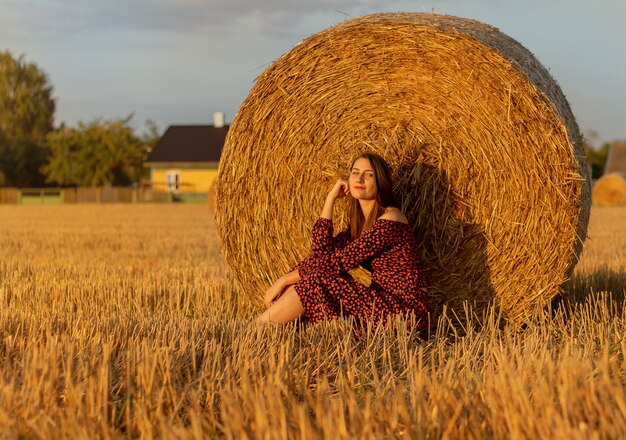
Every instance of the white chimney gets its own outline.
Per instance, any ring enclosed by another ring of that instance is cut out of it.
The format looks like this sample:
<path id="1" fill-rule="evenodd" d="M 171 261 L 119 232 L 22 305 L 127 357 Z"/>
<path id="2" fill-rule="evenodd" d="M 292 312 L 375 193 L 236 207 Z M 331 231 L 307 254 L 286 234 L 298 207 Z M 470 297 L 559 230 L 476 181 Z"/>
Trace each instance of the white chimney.
<path id="1" fill-rule="evenodd" d="M 225 117 L 224 112 L 215 112 L 213 115 L 214 127 L 219 128 L 220 128 L 224 127 L 224 121 Z"/>

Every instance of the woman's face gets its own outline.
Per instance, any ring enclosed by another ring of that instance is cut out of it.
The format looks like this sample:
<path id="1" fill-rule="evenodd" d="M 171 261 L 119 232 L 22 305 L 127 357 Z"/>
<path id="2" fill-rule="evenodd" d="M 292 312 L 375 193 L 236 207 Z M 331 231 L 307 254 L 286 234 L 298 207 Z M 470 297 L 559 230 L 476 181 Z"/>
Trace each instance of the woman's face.
<path id="1" fill-rule="evenodd" d="M 368 159 L 366 158 L 359 158 L 354 163 L 349 176 L 349 183 L 350 195 L 356 199 L 367 200 L 373 200 L 376 196 L 376 184 L 374 171 Z"/>

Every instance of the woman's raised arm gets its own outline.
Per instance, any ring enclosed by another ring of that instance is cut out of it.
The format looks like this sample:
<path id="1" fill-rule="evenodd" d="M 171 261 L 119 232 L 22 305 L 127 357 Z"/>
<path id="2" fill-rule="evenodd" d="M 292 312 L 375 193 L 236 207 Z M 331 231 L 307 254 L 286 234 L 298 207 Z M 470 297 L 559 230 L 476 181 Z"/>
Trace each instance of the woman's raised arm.
<path id="1" fill-rule="evenodd" d="M 335 200 L 349 195 L 349 184 L 347 179 L 338 179 L 337 181 L 327 196 L 322 212 L 320 217 L 328 219 L 332 219 Z"/>

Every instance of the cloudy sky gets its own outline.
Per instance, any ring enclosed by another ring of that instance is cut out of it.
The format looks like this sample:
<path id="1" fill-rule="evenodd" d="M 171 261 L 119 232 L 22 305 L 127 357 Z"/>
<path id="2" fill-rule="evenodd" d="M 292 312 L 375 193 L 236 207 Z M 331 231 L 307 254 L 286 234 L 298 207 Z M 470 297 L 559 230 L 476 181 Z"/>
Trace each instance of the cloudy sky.
<path id="1" fill-rule="evenodd" d="M 152 119 L 164 130 L 169 124 L 211 123 L 213 112 L 223 111 L 230 122 L 258 76 L 277 58 L 305 38 L 346 19 L 373 12 L 394 11 L 436 12 L 477 19 L 497 27 L 523 44 L 548 68 L 568 98 L 582 130 L 589 137 L 593 129 L 599 134 L 596 143 L 626 137 L 626 25 L 626 2 L 619 0 L 452 0 L 427 1 L 387 0 L 0 0 L 0 50 L 7 50 L 37 64 L 48 73 L 57 101 L 57 124 L 63 121 L 71 125 L 100 117 L 113 118 L 135 114 L 134 120 L 140 129 L 146 119 Z"/>

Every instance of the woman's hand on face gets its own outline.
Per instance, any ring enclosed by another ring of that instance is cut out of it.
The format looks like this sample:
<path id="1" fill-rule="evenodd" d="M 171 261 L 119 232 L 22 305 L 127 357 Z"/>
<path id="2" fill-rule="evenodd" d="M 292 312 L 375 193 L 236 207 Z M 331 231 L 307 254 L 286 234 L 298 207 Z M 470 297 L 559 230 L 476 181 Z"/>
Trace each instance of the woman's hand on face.
<path id="1" fill-rule="evenodd" d="M 264 299 L 264 304 L 266 308 L 269 308 L 275 300 L 279 298 L 282 293 L 283 293 L 284 289 L 283 285 L 277 281 L 269 287 L 265 294 Z"/>
<path id="2" fill-rule="evenodd" d="M 334 205 L 336 200 L 340 198 L 344 197 L 350 194 L 349 189 L 349 185 L 348 180 L 344 179 L 338 179 L 333 187 L 328 194 L 325 202 L 324 206 L 320 215 L 321 218 L 332 219 Z"/>
<path id="3" fill-rule="evenodd" d="M 347 179 L 343 179 L 339 178 L 329 193 L 328 197 L 334 200 L 344 197 L 350 194 L 349 189 L 349 183 Z"/>

